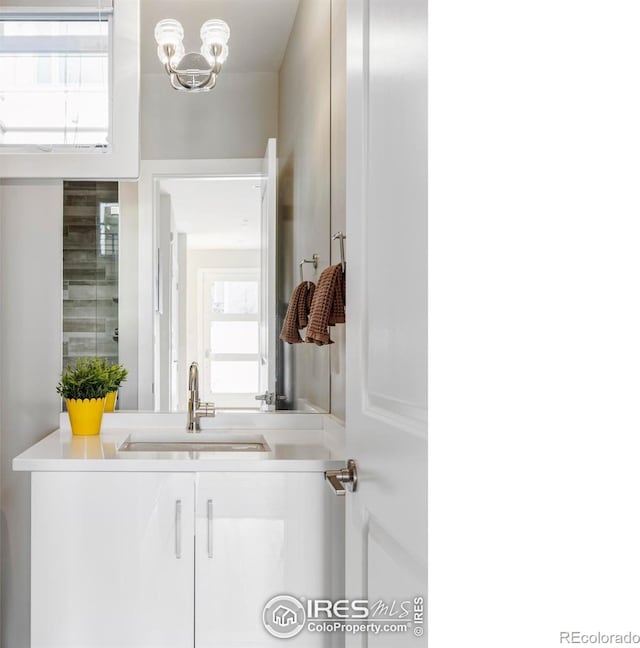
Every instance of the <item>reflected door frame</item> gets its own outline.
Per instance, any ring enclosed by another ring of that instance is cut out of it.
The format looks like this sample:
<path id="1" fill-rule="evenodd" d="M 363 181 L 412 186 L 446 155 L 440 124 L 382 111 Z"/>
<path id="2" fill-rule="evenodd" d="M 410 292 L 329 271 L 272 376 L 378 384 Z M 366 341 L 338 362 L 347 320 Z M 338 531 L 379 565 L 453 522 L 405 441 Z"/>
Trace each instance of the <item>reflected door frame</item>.
<path id="1" fill-rule="evenodd" d="M 121 362 L 138 367 L 138 410 L 169 410 L 169 403 L 161 401 L 160 378 L 160 350 L 154 342 L 162 309 L 160 297 L 162 291 L 160 267 L 165 261 L 158 253 L 155 232 L 155 216 L 160 200 L 159 184 L 165 178 L 262 178 L 262 158 L 248 159 L 167 160 L 142 160 L 138 197 L 138 243 L 133 248 L 137 251 L 138 281 L 137 303 L 129 306 L 137 312 L 137 345 L 129 351 L 130 357 L 121 358 Z M 194 359 L 180 357 L 178 363 L 178 391 L 184 375 L 184 389 L 186 393 L 188 364 Z"/>

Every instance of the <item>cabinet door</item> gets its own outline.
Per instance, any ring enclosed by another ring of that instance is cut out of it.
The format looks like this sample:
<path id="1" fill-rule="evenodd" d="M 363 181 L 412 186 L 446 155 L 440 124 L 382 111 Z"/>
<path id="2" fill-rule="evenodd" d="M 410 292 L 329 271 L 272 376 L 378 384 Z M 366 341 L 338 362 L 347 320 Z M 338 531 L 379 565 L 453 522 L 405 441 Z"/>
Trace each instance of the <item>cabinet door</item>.
<path id="1" fill-rule="evenodd" d="M 265 603 L 274 596 L 284 594 L 300 597 L 332 598 L 341 596 L 343 591 L 344 541 L 344 503 L 334 496 L 324 481 L 322 473 L 248 473 L 211 473 L 199 475 L 196 490 L 196 560 L 195 564 L 196 598 L 196 648 L 227 648 L 251 646 L 283 646 L 283 640 L 270 636 L 262 625 L 262 613 Z M 310 648 L 342 645 L 342 639 L 327 633 L 313 633 L 303 630 L 298 636 L 287 640 L 286 644 Z"/>
<path id="2" fill-rule="evenodd" d="M 32 599 L 31 648 L 176 648 L 193 646 L 193 590 L 194 478 L 192 474 L 144 473 L 32 473 Z"/>

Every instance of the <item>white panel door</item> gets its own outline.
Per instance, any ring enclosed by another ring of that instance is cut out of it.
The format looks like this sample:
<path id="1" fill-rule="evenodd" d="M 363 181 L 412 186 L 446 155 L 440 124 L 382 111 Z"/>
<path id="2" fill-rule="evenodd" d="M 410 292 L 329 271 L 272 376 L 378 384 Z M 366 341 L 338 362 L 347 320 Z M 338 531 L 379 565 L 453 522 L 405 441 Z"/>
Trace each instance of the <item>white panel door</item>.
<path id="1" fill-rule="evenodd" d="M 299 636 L 284 641 L 267 633 L 262 624 L 263 608 L 269 599 L 280 594 L 304 597 L 335 598 L 343 591 L 342 573 L 344 549 L 344 506 L 327 489 L 322 473 L 246 473 L 199 473 L 196 499 L 195 588 L 196 612 L 195 648 L 227 648 L 253 646 L 282 648 L 283 643 L 304 648 L 336 647 L 341 645 L 341 638 L 319 633 L 302 632 Z"/>
<path id="2" fill-rule="evenodd" d="M 194 478 L 192 474 L 143 473 L 34 473 L 32 477 L 32 501 L 31 648 L 193 648 L 193 588 Z"/>
<path id="3" fill-rule="evenodd" d="M 270 138 L 268 142 L 263 163 L 261 195 L 261 255 L 260 346 L 260 390 L 275 393 L 275 380 L 276 372 L 275 364 L 276 342 L 276 290 L 275 286 L 276 270 L 276 245 L 277 191 L 277 158 L 276 139 Z M 275 404 L 268 406 L 269 409 L 275 409 Z"/>
<path id="4" fill-rule="evenodd" d="M 410 614 L 396 619 L 409 622 L 407 632 L 347 636 L 347 646 L 426 646 L 426 632 L 419 599 L 426 597 L 427 485 L 427 0 L 348 0 L 347 11 L 347 231 L 349 239 L 347 314 L 347 452 L 359 466 L 359 487 L 347 496 L 347 594 L 351 597 L 390 601 L 410 601 Z"/>

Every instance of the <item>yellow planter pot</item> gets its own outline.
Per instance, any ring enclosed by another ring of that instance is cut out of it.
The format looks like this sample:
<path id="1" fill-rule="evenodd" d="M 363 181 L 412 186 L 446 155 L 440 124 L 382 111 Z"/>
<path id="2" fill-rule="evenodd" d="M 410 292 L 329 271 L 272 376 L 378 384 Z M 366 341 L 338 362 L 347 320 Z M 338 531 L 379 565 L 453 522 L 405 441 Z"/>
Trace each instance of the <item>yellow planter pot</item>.
<path id="1" fill-rule="evenodd" d="M 66 403 L 73 435 L 84 436 L 98 435 L 100 432 L 102 417 L 105 407 L 105 398 L 100 399 L 66 399 Z"/>
<path id="2" fill-rule="evenodd" d="M 116 406 L 118 395 L 117 390 L 112 392 L 108 393 L 106 397 L 106 401 L 104 411 L 107 412 L 114 412 Z"/>

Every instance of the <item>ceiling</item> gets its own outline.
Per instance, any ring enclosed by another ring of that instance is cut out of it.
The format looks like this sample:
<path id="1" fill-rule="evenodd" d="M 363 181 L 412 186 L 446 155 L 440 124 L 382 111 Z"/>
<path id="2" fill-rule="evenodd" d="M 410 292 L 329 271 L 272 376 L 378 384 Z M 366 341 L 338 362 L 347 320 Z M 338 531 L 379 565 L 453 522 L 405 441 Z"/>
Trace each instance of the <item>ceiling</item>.
<path id="1" fill-rule="evenodd" d="M 174 18 L 181 22 L 185 31 L 184 44 L 187 51 L 199 51 L 201 44 L 199 33 L 202 23 L 211 18 L 219 18 L 228 22 L 231 32 L 229 46 L 230 54 L 223 68 L 227 73 L 266 72 L 277 72 L 281 64 L 300 0 L 141 0 L 141 59 L 142 73 L 164 73 L 156 54 L 157 45 L 154 38 L 154 29 L 157 22 L 165 18 Z"/>
<path id="2" fill-rule="evenodd" d="M 261 203 L 260 180 L 256 178 L 165 178 L 160 181 L 160 191 L 170 195 L 177 232 L 187 234 L 187 247 L 191 249 L 212 249 L 221 250 L 258 249 L 260 245 L 260 225 Z"/>

